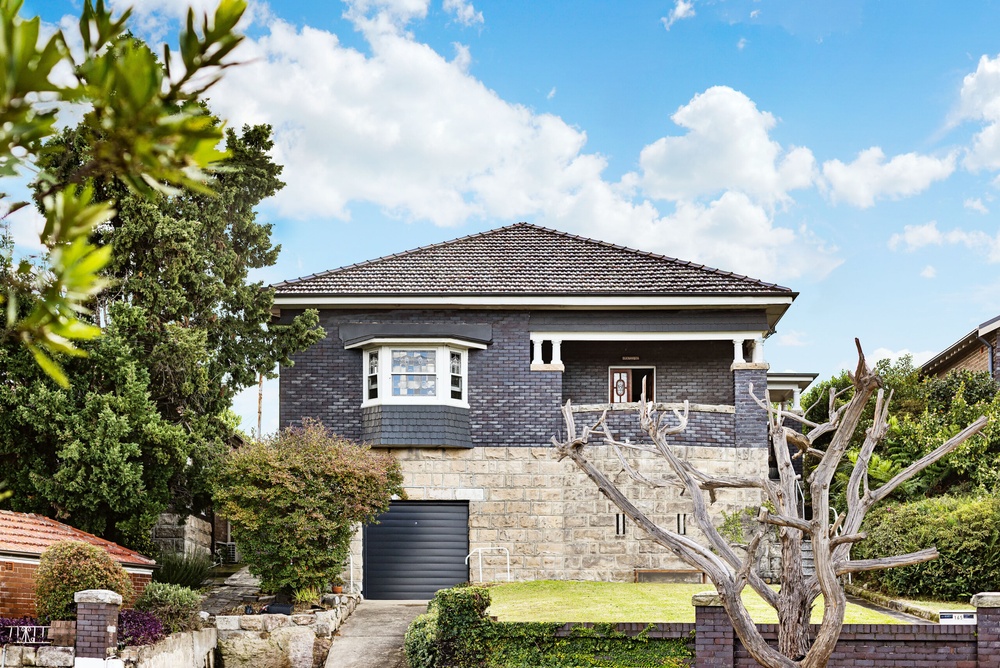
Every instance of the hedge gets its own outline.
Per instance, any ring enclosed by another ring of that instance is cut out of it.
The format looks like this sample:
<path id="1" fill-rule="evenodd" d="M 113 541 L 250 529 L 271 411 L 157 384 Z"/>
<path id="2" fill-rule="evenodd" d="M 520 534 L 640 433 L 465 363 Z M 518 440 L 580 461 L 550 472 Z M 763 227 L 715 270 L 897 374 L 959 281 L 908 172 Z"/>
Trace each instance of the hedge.
<path id="1" fill-rule="evenodd" d="M 957 601 L 967 599 L 978 592 L 995 590 L 1000 578 L 1000 499 L 992 497 L 957 497 L 943 496 L 902 504 L 890 504 L 872 509 L 862 529 L 869 535 L 852 550 L 852 559 L 866 559 L 907 553 L 935 546 L 941 554 L 937 559 L 917 565 L 858 574 L 854 579 L 859 583 L 893 595 Z"/>
<path id="2" fill-rule="evenodd" d="M 650 639 L 645 631 L 633 637 L 617 631 L 612 624 L 600 624 L 592 628 L 580 626 L 572 628 L 568 636 L 556 635 L 563 625 L 555 623 L 506 623 L 493 621 L 485 614 L 490 602 L 489 591 L 481 587 L 461 586 L 439 591 L 429 606 L 429 612 L 415 619 L 406 633 L 405 649 L 410 668 L 501 668 L 611 666 L 646 666 L 679 667 L 689 665 L 693 652 L 689 641 Z"/>

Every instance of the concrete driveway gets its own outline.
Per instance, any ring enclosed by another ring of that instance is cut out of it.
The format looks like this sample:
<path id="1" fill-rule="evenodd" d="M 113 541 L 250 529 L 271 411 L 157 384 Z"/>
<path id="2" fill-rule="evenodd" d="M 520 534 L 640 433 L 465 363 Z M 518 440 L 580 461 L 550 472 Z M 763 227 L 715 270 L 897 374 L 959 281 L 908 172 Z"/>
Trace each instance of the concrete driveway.
<path id="1" fill-rule="evenodd" d="M 403 644 L 405 631 L 414 618 L 426 611 L 428 601 L 378 601 L 364 600 L 340 628 L 338 634 L 333 640 L 325 668 L 406 668 Z"/>

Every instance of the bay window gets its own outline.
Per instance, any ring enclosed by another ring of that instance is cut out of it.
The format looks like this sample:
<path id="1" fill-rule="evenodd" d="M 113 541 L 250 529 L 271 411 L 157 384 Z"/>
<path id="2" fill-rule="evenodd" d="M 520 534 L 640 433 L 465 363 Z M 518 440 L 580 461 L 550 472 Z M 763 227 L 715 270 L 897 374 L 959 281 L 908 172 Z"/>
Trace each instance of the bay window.
<path id="1" fill-rule="evenodd" d="M 365 377 L 363 406 L 382 404 L 445 404 L 468 408 L 467 387 L 468 364 L 467 359 L 468 349 L 454 344 L 412 343 L 391 343 L 365 347 L 363 357 Z"/>

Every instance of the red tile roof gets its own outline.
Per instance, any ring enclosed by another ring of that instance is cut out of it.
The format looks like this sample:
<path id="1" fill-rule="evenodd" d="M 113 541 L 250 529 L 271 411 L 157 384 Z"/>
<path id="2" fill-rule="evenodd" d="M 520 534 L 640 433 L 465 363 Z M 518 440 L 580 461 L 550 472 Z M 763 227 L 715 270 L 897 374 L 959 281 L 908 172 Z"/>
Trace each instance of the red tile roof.
<path id="1" fill-rule="evenodd" d="M 34 514 L 0 510 L 0 554 L 9 553 L 39 555 L 47 548 L 58 541 L 73 540 L 89 543 L 107 551 L 114 560 L 124 565 L 141 566 L 154 566 L 155 561 L 136 552 L 49 518 Z"/>
<path id="2" fill-rule="evenodd" d="M 788 288 L 693 263 L 524 223 L 512 225 L 280 283 L 273 285 L 277 295 L 409 295 L 426 294 L 497 295 L 536 295 L 553 294 L 576 295 L 776 295 L 795 295 Z"/>

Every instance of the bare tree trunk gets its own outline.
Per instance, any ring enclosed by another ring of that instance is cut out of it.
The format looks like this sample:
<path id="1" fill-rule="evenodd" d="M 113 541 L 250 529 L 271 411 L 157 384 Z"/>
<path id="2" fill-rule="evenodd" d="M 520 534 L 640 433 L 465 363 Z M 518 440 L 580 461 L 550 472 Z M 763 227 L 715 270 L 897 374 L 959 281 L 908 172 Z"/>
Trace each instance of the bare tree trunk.
<path id="1" fill-rule="evenodd" d="M 830 391 L 828 423 L 818 424 L 789 413 L 748 392 L 767 413 L 770 444 L 778 465 L 779 481 L 756 476 L 712 476 L 698 470 L 672 450 L 669 438 L 687 428 L 688 402 L 682 413 L 674 408 L 675 425 L 664 424 L 665 412 L 656 413 L 652 403 L 640 402 L 638 419 L 642 430 L 650 437 L 651 444 L 620 442 L 606 425 L 605 414 L 594 424 L 578 431 L 570 401 L 563 408 L 567 440 L 552 439 L 560 458 L 569 457 L 597 486 L 600 491 L 654 540 L 686 563 L 706 573 L 715 586 L 740 641 L 759 664 L 773 668 L 824 668 L 837 644 L 846 608 L 846 598 L 838 577 L 847 573 L 909 565 L 937 557 L 936 549 L 863 561 L 850 561 L 850 547 L 864 537 L 859 528 L 869 509 L 893 490 L 979 432 L 987 424 L 984 416 L 876 490 L 869 489 L 867 466 L 874 449 L 887 432 L 889 402 L 882 393 L 880 380 L 868 367 L 858 343 L 859 361 L 853 379 L 853 397 L 838 408 L 838 395 Z M 672 487 L 682 490 L 693 506 L 692 517 L 707 541 L 705 545 L 661 527 L 633 504 L 607 475 L 586 458 L 591 435 L 612 448 L 630 479 L 653 488 Z M 759 489 L 770 507 L 762 506 L 758 517 L 760 528 L 741 558 L 717 530 L 708 509 L 718 489 Z M 847 512 L 835 524 L 830 524 L 830 483 L 850 443 L 866 405 L 878 390 L 874 423 L 867 433 L 847 488 Z M 765 531 L 776 526 L 779 532 L 782 557 L 782 586 L 777 594 L 760 578 L 755 569 L 758 549 Z M 771 647 L 763 638 L 743 604 L 740 593 L 748 585 L 777 611 L 779 622 L 778 648 Z M 799 482 L 789 450 L 790 442 L 800 450 L 799 455 L 819 460 L 808 481 L 814 517 L 807 521 L 799 504 Z M 668 463 L 671 474 L 657 479 L 645 474 L 632 462 L 632 454 L 657 454 Z M 812 544 L 816 574 L 808 577 L 803 571 L 802 546 L 807 536 Z M 823 596 L 823 618 L 812 639 L 809 614 L 819 595 Z M 786 416 L 809 427 L 807 434 L 799 434 L 783 425 Z M 823 451 L 816 447 L 817 438 L 833 432 L 832 443 Z"/>

